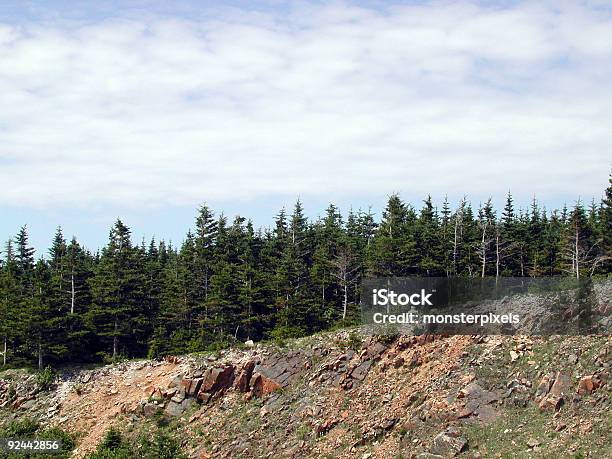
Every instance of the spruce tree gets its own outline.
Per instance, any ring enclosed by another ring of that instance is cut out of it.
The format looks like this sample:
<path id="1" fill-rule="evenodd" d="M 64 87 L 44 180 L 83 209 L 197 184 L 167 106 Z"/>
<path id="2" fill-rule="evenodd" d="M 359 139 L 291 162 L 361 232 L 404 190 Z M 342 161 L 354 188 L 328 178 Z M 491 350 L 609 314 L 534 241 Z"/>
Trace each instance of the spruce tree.
<path id="1" fill-rule="evenodd" d="M 123 355 L 128 355 L 138 351 L 143 344 L 143 324 L 146 320 L 143 316 L 143 293 L 142 289 L 143 283 L 142 273 L 137 251 L 132 245 L 129 228 L 118 219 L 110 232 L 108 245 L 103 249 L 91 283 L 93 298 L 93 303 L 88 315 L 101 342 L 103 352 L 110 353 L 113 359 Z"/>

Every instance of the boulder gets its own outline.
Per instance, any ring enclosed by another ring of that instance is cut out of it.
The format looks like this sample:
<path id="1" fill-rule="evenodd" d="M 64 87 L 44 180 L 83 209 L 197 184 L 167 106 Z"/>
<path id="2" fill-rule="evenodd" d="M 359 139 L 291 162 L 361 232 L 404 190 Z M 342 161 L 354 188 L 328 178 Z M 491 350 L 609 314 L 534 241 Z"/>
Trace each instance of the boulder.
<path id="1" fill-rule="evenodd" d="M 600 387 L 600 382 L 599 378 L 595 375 L 590 375 L 584 377 L 580 379 L 578 386 L 577 393 L 580 395 L 586 395 L 590 394 L 598 388 Z"/>
<path id="2" fill-rule="evenodd" d="M 564 373 L 558 372 L 548 394 L 543 397 L 539 404 L 539 408 L 541 411 L 545 411 L 549 410 L 556 411 L 560 409 L 564 402 L 564 398 L 567 393 L 569 393 L 571 382 L 570 377 Z"/>
<path id="3" fill-rule="evenodd" d="M 548 394 L 552 385 L 554 381 L 554 373 L 550 373 L 543 376 L 536 390 L 536 399 L 540 399 Z"/>
<path id="4" fill-rule="evenodd" d="M 180 416 L 185 410 L 184 406 L 180 403 L 177 403 L 173 401 L 170 401 L 166 407 L 165 409 L 165 413 L 171 416 Z"/>
<path id="5" fill-rule="evenodd" d="M 200 390 L 203 380 L 203 378 L 197 378 L 193 380 L 192 381 L 188 391 L 186 393 L 187 396 L 191 397 L 195 397 Z"/>
<path id="6" fill-rule="evenodd" d="M 143 413 L 145 417 L 152 417 L 157 413 L 159 408 L 157 404 L 151 403 L 146 403 L 143 408 Z"/>
<path id="7" fill-rule="evenodd" d="M 211 368 L 206 371 L 203 376 L 203 380 L 201 385 L 200 392 L 207 392 L 212 393 L 229 388 L 233 382 L 234 376 L 234 368 L 232 365 L 228 365 L 222 368 Z"/>
<path id="8" fill-rule="evenodd" d="M 256 363 L 253 359 L 246 362 L 241 370 L 239 375 L 236 379 L 234 386 L 238 391 L 243 392 L 248 392 L 250 388 L 250 383 Z"/>
<path id="9" fill-rule="evenodd" d="M 444 457 L 455 457 L 467 448 L 468 442 L 460 433 L 457 429 L 450 427 L 440 433 L 435 437 L 430 451 L 432 454 Z"/>
<path id="10" fill-rule="evenodd" d="M 203 376 L 198 393 L 197 398 L 204 403 L 208 403 L 213 396 L 223 392 L 227 389 L 231 387 L 234 380 L 234 375 L 235 369 L 233 365 L 228 365 L 222 368 L 219 367 L 207 369 Z"/>
<path id="11" fill-rule="evenodd" d="M 373 363 L 372 360 L 365 360 L 352 369 L 350 376 L 354 379 L 361 381 L 363 381 L 367 375 Z"/>
<path id="12" fill-rule="evenodd" d="M 251 394 L 257 397 L 262 397 L 266 396 L 275 391 L 281 389 L 281 385 L 274 380 L 263 375 L 259 373 L 253 376 Z"/>

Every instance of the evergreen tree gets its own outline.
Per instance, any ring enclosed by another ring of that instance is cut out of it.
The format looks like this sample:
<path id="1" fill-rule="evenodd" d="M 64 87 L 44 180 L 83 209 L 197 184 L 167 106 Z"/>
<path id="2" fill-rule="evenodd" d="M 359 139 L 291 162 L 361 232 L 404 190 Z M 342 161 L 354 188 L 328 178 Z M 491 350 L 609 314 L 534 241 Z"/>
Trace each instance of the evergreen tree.
<path id="1" fill-rule="evenodd" d="M 143 279 L 141 274 L 138 253 L 131 244 L 130 229 L 118 219 L 110 232 L 108 244 L 103 250 L 91 283 L 93 302 L 89 317 L 101 342 L 102 348 L 105 352 L 110 351 L 113 358 L 117 358 L 120 354 L 127 354 L 131 350 L 137 351 L 143 344 L 142 340 L 144 329 L 143 325 L 146 319 L 143 314 Z"/>
<path id="2" fill-rule="evenodd" d="M 390 196 L 379 227 L 369 248 L 368 257 L 369 273 L 376 276 L 405 276 L 415 271 L 416 253 L 416 244 L 413 231 L 414 215 L 413 211 L 407 207 L 397 194 Z"/>

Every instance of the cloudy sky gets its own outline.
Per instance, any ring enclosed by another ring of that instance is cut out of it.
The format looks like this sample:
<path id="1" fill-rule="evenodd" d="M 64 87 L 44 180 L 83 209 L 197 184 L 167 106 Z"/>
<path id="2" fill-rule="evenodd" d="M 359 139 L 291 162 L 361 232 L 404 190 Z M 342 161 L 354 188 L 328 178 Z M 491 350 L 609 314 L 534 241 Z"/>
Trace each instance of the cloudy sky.
<path id="1" fill-rule="evenodd" d="M 196 207 L 205 200 L 216 209 L 251 216 L 258 225 L 268 225 L 279 208 L 300 197 L 313 218 L 331 201 L 347 207 L 383 206 L 386 194 L 397 192 L 417 206 L 428 192 L 439 203 L 446 193 L 453 202 L 465 194 L 476 204 L 491 195 L 499 206 L 509 188 L 522 205 L 535 195 L 550 208 L 602 196 L 612 162 L 612 2 L 587 1 L 469 2 L 315 2 L 245 1 L 205 2 L 105 1 L 89 2 L 0 0 L 0 238 L 7 239 L 27 222 L 35 245 L 47 247 L 54 227 L 61 223 L 70 237 L 74 232 L 92 249 L 105 242 L 109 225 L 118 215 L 133 227 L 136 238 L 154 235 L 179 241 L 192 223 Z"/>

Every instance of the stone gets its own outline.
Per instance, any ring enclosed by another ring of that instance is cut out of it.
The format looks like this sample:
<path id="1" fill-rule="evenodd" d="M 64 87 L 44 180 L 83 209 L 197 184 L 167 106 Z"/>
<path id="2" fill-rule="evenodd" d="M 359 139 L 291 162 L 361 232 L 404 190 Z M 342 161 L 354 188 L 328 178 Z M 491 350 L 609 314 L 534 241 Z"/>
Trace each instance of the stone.
<path id="1" fill-rule="evenodd" d="M 569 391 L 571 381 L 568 375 L 558 372 L 548 394 L 542 398 L 539 404 L 539 409 L 542 411 L 546 411 L 550 410 L 554 411 L 558 411 L 564 403 L 564 397 Z M 541 390 L 539 386 L 538 391 Z M 548 383 L 550 383 L 550 379 Z"/>
<path id="2" fill-rule="evenodd" d="M 173 377 L 169 384 L 168 383 L 168 388 L 177 388 L 180 386 L 182 379 L 183 378 L 179 375 Z"/>
<path id="3" fill-rule="evenodd" d="M 197 394 L 200 390 L 203 380 L 202 378 L 197 378 L 193 380 L 192 381 L 192 382 L 189 389 L 186 394 L 187 396 L 192 397 L 196 396 Z"/>
<path id="4" fill-rule="evenodd" d="M 253 378 L 251 394 L 257 397 L 262 397 L 266 396 L 275 391 L 281 389 L 281 385 L 272 379 L 262 375 L 263 374 L 256 374 Z"/>
<path id="5" fill-rule="evenodd" d="M 580 395 L 589 395 L 594 391 L 600 386 L 600 382 L 598 378 L 594 375 L 590 375 L 584 377 L 580 379 L 578 386 L 577 393 Z"/>
<path id="6" fill-rule="evenodd" d="M 182 403 L 185 398 L 185 394 L 182 390 L 178 392 L 171 398 L 171 401 L 178 403 Z"/>
<path id="7" fill-rule="evenodd" d="M 184 410 L 188 410 L 189 409 L 196 403 L 194 398 L 186 398 L 182 401 L 181 405 Z"/>
<path id="8" fill-rule="evenodd" d="M 554 374 L 550 373 L 543 376 L 536 390 L 536 398 L 541 398 L 545 396 L 549 393 L 551 387 L 554 380 Z"/>
<path id="9" fill-rule="evenodd" d="M 143 408 L 143 413 L 145 417 L 152 417 L 157 413 L 159 408 L 156 404 L 152 403 L 146 403 Z"/>
<path id="10" fill-rule="evenodd" d="M 372 360 L 367 360 L 362 362 L 358 365 L 351 371 L 350 376 L 354 379 L 361 381 L 363 381 L 367 375 L 373 363 Z"/>
<path id="11" fill-rule="evenodd" d="M 550 390 L 549 394 L 556 396 L 563 396 L 570 391 L 569 390 L 571 384 L 571 380 L 569 376 L 563 373 L 559 372 L 556 377 L 554 382 Z"/>
<path id="12" fill-rule="evenodd" d="M 254 347 L 254 341 L 252 340 L 246 340 L 248 341 L 244 341 L 246 342 L 244 343 L 246 347 L 250 348 Z"/>
<path id="13" fill-rule="evenodd" d="M 387 348 L 385 345 L 379 342 L 377 342 L 367 348 L 366 351 L 367 356 L 371 359 L 377 360 L 384 352 Z"/>
<path id="14" fill-rule="evenodd" d="M 250 389 L 250 382 L 255 366 L 255 360 L 250 360 L 245 363 L 239 375 L 236 379 L 234 386 L 239 392 L 248 392 Z"/>
<path id="15" fill-rule="evenodd" d="M 461 453 L 467 447 L 468 443 L 466 439 L 460 435 L 460 433 L 457 429 L 451 428 L 447 428 L 446 430 L 440 433 L 434 438 L 430 453 L 444 457 L 454 457 Z"/>
<path id="16" fill-rule="evenodd" d="M 183 413 L 185 409 L 182 405 L 181 403 L 177 403 L 173 401 L 170 401 L 166 407 L 165 409 L 165 413 L 171 416 L 175 417 L 179 416 Z"/>
<path id="17" fill-rule="evenodd" d="M 527 440 L 527 446 L 532 449 L 538 446 L 540 446 L 541 442 L 539 440 L 532 438 L 531 438 Z"/>
<path id="18" fill-rule="evenodd" d="M 206 371 L 203 377 L 203 381 L 199 392 L 207 392 L 212 393 L 229 388 L 233 382 L 234 372 L 234 368 L 232 365 L 228 365 L 223 368 L 211 368 Z"/>

